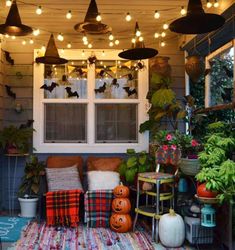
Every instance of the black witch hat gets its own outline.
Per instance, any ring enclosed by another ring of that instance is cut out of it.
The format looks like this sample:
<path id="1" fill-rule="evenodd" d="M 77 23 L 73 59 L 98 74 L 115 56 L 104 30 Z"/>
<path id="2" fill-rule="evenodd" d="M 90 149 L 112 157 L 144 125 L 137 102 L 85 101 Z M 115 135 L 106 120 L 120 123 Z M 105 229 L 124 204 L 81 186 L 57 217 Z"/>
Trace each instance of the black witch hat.
<path id="1" fill-rule="evenodd" d="M 53 34 L 51 34 L 48 44 L 46 49 L 45 56 L 41 57 L 37 57 L 36 59 L 36 63 L 51 64 L 64 64 L 68 62 L 69 61 L 63 58 L 60 58 L 59 55 L 58 51 L 56 47 Z"/>
<path id="2" fill-rule="evenodd" d="M 225 20 L 222 16 L 215 14 L 205 13 L 202 7 L 202 5 L 201 0 L 189 0 L 187 12 L 187 15 L 178 19 L 174 21 L 170 24 L 169 29 L 174 32 L 184 34 L 200 34 L 210 32 L 219 28 L 224 24 Z"/>
<path id="3" fill-rule="evenodd" d="M 14 0 L 11 5 L 5 24 L 0 24 L 0 33 L 3 34 L 7 34 L 11 36 L 24 36 L 28 35 L 33 32 L 33 29 L 30 27 L 22 24 L 18 9 L 17 5 L 15 0 Z"/>
<path id="4" fill-rule="evenodd" d="M 133 48 L 129 49 L 119 53 L 118 56 L 125 59 L 134 60 L 139 60 L 151 58 L 158 54 L 158 52 L 156 49 L 150 48 L 145 48 L 144 42 L 139 40 L 138 36 L 137 38 L 136 36 L 136 41 L 133 45 Z M 136 31 L 139 30 L 138 22 L 136 22 L 135 29 L 135 33 L 136 35 Z"/>
<path id="5" fill-rule="evenodd" d="M 74 26 L 74 29 L 79 32 L 82 33 L 86 33 L 96 35 L 101 34 L 105 34 L 111 31 L 112 30 L 111 27 L 96 20 L 96 18 L 98 15 L 99 14 L 96 2 L 95 0 L 91 0 L 85 17 L 84 22 L 79 23 Z"/>

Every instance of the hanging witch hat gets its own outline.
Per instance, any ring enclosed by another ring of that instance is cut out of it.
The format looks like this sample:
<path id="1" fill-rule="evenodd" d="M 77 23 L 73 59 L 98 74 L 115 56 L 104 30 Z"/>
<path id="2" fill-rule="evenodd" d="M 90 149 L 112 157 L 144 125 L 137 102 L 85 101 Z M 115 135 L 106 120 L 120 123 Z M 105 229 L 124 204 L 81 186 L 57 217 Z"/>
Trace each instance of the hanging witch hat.
<path id="1" fill-rule="evenodd" d="M 64 64 L 68 62 L 69 61 L 63 58 L 60 58 L 59 55 L 58 51 L 56 47 L 53 34 L 51 34 L 48 44 L 46 49 L 45 56 L 41 57 L 37 57 L 36 59 L 36 63 L 51 64 Z"/>
<path id="2" fill-rule="evenodd" d="M 7 34 L 11 36 L 25 36 L 33 32 L 33 29 L 30 27 L 22 24 L 18 9 L 17 5 L 15 0 L 13 0 L 8 15 L 6 19 L 5 24 L 0 24 L 0 33 L 3 34 Z"/>
<path id="3" fill-rule="evenodd" d="M 224 25 L 225 19 L 221 16 L 216 14 L 206 13 L 203 11 L 201 0 L 189 0 L 187 12 L 187 15 L 178 19 L 174 21 L 170 24 L 169 29 L 174 32 L 184 34 L 200 34 L 210 32 L 219 28 Z"/>
<path id="4" fill-rule="evenodd" d="M 96 20 L 96 18 L 98 15 L 99 14 L 96 2 L 95 0 L 91 0 L 85 17 L 84 22 L 76 24 L 74 27 L 74 28 L 77 32 L 90 34 L 97 35 L 101 34 L 105 34 L 111 31 L 112 30 L 111 27 Z"/>
<path id="5" fill-rule="evenodd" d="M 118 56 L 125 59 L 134 60 L 139 60 L 151 58 L 158 54 L 158 52 L 156 49 L 150 48 L 145 48 L 145 46 L 143 40 L 140 41 L 139 37 L 136 36 L 135 39 L 135 43 L 132 46 L 132 48 L 119 53 Z M 140 30 L 139 29 L 138 22 L 136 22 L 135 29 L 135 35 L 136 35 L 136 32 Z"/>

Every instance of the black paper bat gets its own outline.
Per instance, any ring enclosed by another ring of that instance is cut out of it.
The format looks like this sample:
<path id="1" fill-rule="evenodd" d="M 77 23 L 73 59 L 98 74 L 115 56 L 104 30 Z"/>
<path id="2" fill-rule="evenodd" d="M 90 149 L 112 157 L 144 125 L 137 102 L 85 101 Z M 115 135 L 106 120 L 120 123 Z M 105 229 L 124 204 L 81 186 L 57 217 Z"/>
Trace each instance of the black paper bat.
<path id="1" fill-rule="evenodd" d="M 72 97 L 77 96 L 75 97 L 79 98 L 79 95 L 77 91 L 72 92 L 71 89 L 71 87 L 67 87 L 65 88 L 68 95 L 68 97 Z"/>
<path id="2" fill-rule="evenodd" d="M 21 124 L 19 127 L 19 129 L 21 129 L 30 128 L 32 125 L 34 121 L 35 120 L 28 120 L 25 124 Z"/>
<path id="3" fill-rule="evenodd" d="M 14 59 L 11 58 L 10 53 L 11 52 L 5 51 L 5 55 L 6 61 L 10 63 L 12 65 L 14 65 Z"/>
<path id="4" fill-rule="evenodd" d="M 11 86 L 5 85 L 6 89 L 7 95 L 13 98 L 14 99 L 16 99 L 16 94 L 11 90 Z"/>
<path id="5" fill-rule="evenodd" d="M 112 85 L 118 88 L 119 87 L 119 83 L 117 82 L 117 78 L 114 78 L 111 83 Z"/>
<path id="6" fill-rule="evenodd" d="M 125 77 L 127 76 L 128 80 L 129 81 L 134 80 L 133 76 L 130 72 L 129 74 L 125 75 L 122 76 Z"/>
<path id="7" fill-rule="evenodd" d="M 104 77 L 106 73 L 105 70 L 101 70 L 98 74 L 98 77 L 99 75 L 102 79 Z"/>
<path id="8" fill-rule="evenodd" d="M 54 82 L 52 82 L 50 86 L 48 86 L 45 84 L 40 87 L 40 89 L 44 89 L 50 92 L 52 92 L 55 87 L 56 87 L 60 85 Z"/>
<path id="9" fill-rule="evenodd" d="M 52 77 L 52 75 L 53 71 L 50 69 L 49 68 L 46 72 L 46 76 L 48 77 Z"/>
<path id="10" fill-rule="evenodd" d="M 233 76 L 233 71 L 229 69 L 225 66 L 223 66 L 223 68 L 226 74 L 229 78 L 232 78 Z"/>
<path id="11" fill-rule="evenodd" d="M 104 82 L 103 86 L 102 86 L 97 89 L 95 89 L 95 93 L 97 94 L 98 93 L 104 93 L 104 92 L 106 89 L 106 82 Z"/>
<path id="12" fill-rule="evenodd" d="M 88 61 L 89 65 L 95 64 L 96 60 L 97 60 L 96 56 L 90 56 L 89 58 L 88 56 Z"/>
<path id="13" fill-rule="evenodd" d="M 129 87 L 123 87 L 123 89 L 127 92 L 128 96 L 128 97 L 134 94 L 137 94 L 137 92 L 135 88 L 132 88 L 132 89 Z"/>
<path id="14" fill-rule="evenodd" d="M 132 69 L 137 71 L 140 70 L 147 68 L 146 67 L 144 63 L 145 62 L 139 61 L 135 66 L 134 65 Z"/>

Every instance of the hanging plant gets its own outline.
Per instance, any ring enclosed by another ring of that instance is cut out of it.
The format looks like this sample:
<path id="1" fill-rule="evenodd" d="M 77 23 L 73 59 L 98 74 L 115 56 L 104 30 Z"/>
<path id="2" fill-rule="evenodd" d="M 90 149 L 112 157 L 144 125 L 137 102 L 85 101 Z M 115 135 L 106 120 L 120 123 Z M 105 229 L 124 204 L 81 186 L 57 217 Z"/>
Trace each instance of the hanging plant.
<path id="1" fill-rule="evenodd" d="M 204 64 L 200 56 L 194 55 L 193 56 L 189 56 L 185 59 L 187 59 L 186 65 L 185 63 L 185 68 L 186 72 L 189 76 L 190 78 L 193 82 L 197 82 L 202 75 L 203 75 L 204 71 Z"/>

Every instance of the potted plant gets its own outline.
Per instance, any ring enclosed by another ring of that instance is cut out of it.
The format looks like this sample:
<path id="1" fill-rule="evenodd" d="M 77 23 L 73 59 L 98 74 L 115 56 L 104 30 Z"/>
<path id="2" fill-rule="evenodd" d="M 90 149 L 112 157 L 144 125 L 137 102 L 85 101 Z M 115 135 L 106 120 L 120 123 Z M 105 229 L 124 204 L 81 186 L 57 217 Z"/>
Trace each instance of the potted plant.
<path id="1" fill-rule="evenodd" d="M 154 158 L 149 154 L 145 151 L 143 151 L 138 153 L 133 149 L 127 149 L 127 159 L 122 162 L 119 168 L 119 172 L 122 179 L 125 183 L 130 184 L 130 185 L 135 183 L 136 177 L 138 173 L 153 171 L 154 165 Z"/>
<path id="2" fill-rule="evenodd" d="M 21 154 L 28 153 L 30 148 L 30 140 L 32 136 L 34 129 L 32 128 L 19 128 L 13 125 L 9 125 L 11 126 L 5 127 L 0 131 L 0 146 L 9 154 Z"/>
<path id="3" fill-rule="evenodd" d="M 45 174 L 45 169 L 46 165 L 43 161 L 39 161 L 37 156 L 33 155 L 29 156 L 29 161 L 26 162 L 24 171 L 24 175 L 22 178 L 22 182 L 19 188 L 19 197 L 18 199 L 20 203 L 21 211 L 21 216 L 24 217 L 35 217 L 36 215 L 36 211 L 38 198 L 37 195 L 39 191 L 40 181 L 40 177 Z"/>
<path id="4" fill-rule="evenodd" d="M 196 179 L 201 183 L 198 188 L 198 196 L 203 196 L 203 189 L 205 192 L 210 191 L 215 191 L 218 193 L 218 197 L 222 201 L 225 199 L 232 199 L 235 194 L 235 187 L 234 189 L 235 181 L 234 177 L 235 171 L 235 164 L 232 159 L 232 155 L 235 149 L 235 138 L 233 129 L 231 124 L 227 124 L 222 122 L 218 122 L 208 125 L 209 132 L 204 145 L 204 150 L 199 153 L 199 160 L 202 168 L 200 172 L 196 175 Z"/>

